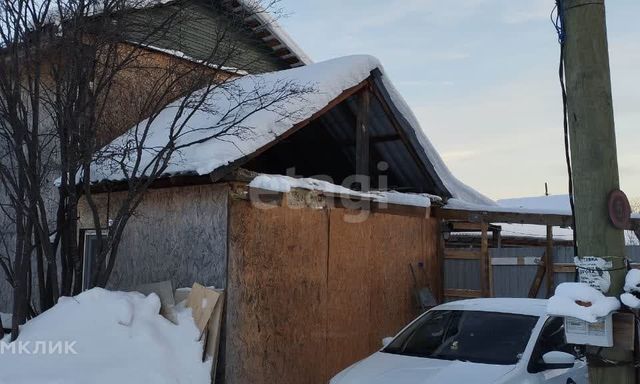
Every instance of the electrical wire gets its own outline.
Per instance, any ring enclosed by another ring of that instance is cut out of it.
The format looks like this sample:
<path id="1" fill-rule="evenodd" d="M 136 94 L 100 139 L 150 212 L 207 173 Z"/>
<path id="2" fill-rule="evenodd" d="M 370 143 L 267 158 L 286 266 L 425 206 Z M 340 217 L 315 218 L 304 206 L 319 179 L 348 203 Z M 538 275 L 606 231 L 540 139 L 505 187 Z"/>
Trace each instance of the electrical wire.
<path id="1" fill-rule="evenodd" d="M 565 48 L 566 32 L 564 28 L 564 19 L 563 0 L 556 0 L 556 4 L 551 13 L 551 20 L 556 30 L 560 47 L 560 57 L 558 69 L 558 74 L 562 93 L 563 113 L 564 144 L 565 150 L 565 158 L 567 167 L 568 179 L 568 191 L 572 217 L 573 223 L 572 227 L 573 233 L 573 242 L 574 256 L 578 256 L 578 248 L 574 198 L 572 168 L 570 152 L 570 144 L 568 120 L 568 107 L 564 68 Z"/>

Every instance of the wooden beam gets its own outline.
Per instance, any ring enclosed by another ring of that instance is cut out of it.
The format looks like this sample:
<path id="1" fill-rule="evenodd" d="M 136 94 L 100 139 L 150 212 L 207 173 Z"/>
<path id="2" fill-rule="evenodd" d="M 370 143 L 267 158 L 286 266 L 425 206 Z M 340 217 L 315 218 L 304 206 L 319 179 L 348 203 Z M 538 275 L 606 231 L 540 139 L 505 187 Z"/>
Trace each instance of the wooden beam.
<path id="1" fill-rule="evenodd" d="M 528 298 L 537 298 L 538 294 L 544 278 L 547 269 L 543 261 L 538 266 L 536 273 L 528 294 Z"/>
<path id="2" fill-rule="evenodd" d="M 451 221 L 452 231 L 455 232 L 461 232 L 465 231 L 480 232 L 481 230 L 481 224 L 479 223 L 463 222 L 457 222 L 453 221 L 452 223 Z"/>
<path id="3" fill-rule="evenodd" d="M 488 223 L 482 221 L 481 226 L 481 238 L 480 261 L 481 288 L 482 296 L 485 297 L 492 297 L 492 266 L 491 264 L 488 246 Z"/>
<path id="4" fill-rule="evenodd" d="M 254 29 L 260 26 L 262 26 L 261 25 L 260 21 L 254 18 L 254 19 L 247 20 L 245 21 L 245 25 L 251 29 Z"/>
<path id="5" fill-rule="evenodd" d="M 286 62 L 286 63 L 290 65 L 303 64 L 297 56 L 290 56 L 292 57 L 283 58 L 282 60 Z"/>
<path id="6" fill-rule="evenodd" d="M 444 289 L 444 296 L 450 298 L 478 298 L 483 297 L 482 292 L 478 290 L 466 289 Z"/>
<path id="7" fill-rule="evenodd" d="M 575 264 L 571 263 L 556 263 L 553 269 L 554 273 L 574 273 L 576 269 L 576 268 Z"/>
<path id="8" fill-rule="evenodd" d="M 266 45 L 272 48 L 282 45 L 284 45 L 275 37 L 273 37 L 266 40 L 264 40 Z"/>
<path id="9" fill-rule="evenodd" d="M 265 29 L 258 29 L 260 30 L 255 30 L 254 32 L 257 38 L 264 39 L 268 37 L 273 36 L 271 32 L 269 30 Z"/>
<path id="10" fill-rule="evenodd" d="M 481 251 L 477 249 L 451 248 L 444 248 L 444 259 L 471 260 L 479 260 L 482 258 Z"/>
<path id="11" fill-rule="evenodd" d="M 432 289 L 438 293 L 433 292 L 439 304 L 443 303 L 445 298 L 445 291 L 444 287 L 445 275 L 445 262 L 444 257 L 445 241 L 443 235 L 442 229 L 442 225 L 437 225 L 436 231 L 437 231 L 436 257 L 435 270 L 433 282 Z"/>
<path id="12" fill-rule="evenodd" d="M 282 48 L 281 48 L 274 50 L 274 54 L 277 56 L 284 56 L 288 55 L 292 53 L 288 48 L 284 47 Z"/>
<path id="13" fill-rule="evenodd" d="M 554 253 L 553 234 L 553 226 L 546 226 L 546 248 L 545 253 L 543 257 L 543 263 L 550 271 L 554 271 L 554 262 L 553 257 Z M 546 298 L 550 298 L 552 296 L 555 289 L 554 277 L 554 273 L 546 273 Z"/>
<path id="14" fill-rule="evenodd" d="M 388 135 L 370 136 L 370 142 L 371 144 L 376 143 L 395 141 L 401 140 L 401 137 L 397 134 L 390 134 Z M 346 146 L 352 146 L 356 144 L 355 140 L 345 140 L 341 142 L 341 145 Z"/>
<path id="15" fill-rule="evenodd" d="M 466 221 L 474 223 L 479 223 L 483 221 L 494 223 L 513 223 L 526 224 L 549 225 L 567 227 L 572 225 L 572 219 L 571 215 L 533 213 L 508 212 L 500 211 L 500 212 L 485 210 L 477 210 L 455 209 L 443 207 L 434 207 L 433 211 L 435 216 L 444 220 L 451 220 Z"/>
<path id="16" fill-rule="evenodd" d="M 369 190 L 370 183 L 369 176 L 370 172 L 369 169 L 370 145 L 369 138 L 370 138 L 369 129 L 370 93 L 368 87 L 362 90 L 358 95 L 358 106 L 356 124 L 356 168 L 355 172 L 356 176 L 360 178 L 360 190 L 365 191 Z"/>
<path id="17" fill-rule="evenodd" d="M 403 205 L 388 203 L 380 203 L 375 201 L 371 203 L 371 211 L 376 213 L 380 213 L 401 216 L 419 217 L 424 218 L 430 217 L 430 207 L 421 207 L 417 206 Z"/>

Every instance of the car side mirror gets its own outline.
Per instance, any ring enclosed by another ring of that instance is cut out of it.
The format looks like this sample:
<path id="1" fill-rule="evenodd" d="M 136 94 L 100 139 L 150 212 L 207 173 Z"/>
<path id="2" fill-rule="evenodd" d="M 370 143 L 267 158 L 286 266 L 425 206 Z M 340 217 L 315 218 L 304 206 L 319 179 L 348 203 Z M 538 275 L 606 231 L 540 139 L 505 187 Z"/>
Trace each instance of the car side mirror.
<path id="1" fill-rule="evenodd" d="M 569 353 L 558 351 L 552 351 L 544 354 L 542 358 L 544 363 L 544 369 L 561 369 L 572 368 L 575 364 L 576 359 L 575 356 Z"/>
<path id="2" fill-rule="evenodd" d="M 384 348 L 388 346 L 393 340 L 395 338 L 391 337 L 386 337 L 382 339 L 382 347 Z"/>

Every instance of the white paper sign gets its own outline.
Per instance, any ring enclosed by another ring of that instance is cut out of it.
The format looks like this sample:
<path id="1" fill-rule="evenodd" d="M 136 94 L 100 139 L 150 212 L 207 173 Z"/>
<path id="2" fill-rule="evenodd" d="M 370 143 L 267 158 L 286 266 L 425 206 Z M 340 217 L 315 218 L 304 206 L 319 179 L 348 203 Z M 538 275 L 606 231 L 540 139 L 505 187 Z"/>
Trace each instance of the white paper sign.
<path id="1" fill-rule="evenodd" d="M 609 271 L 613 266 L 613 262 L 597 257 L 587 256 L 582 258 L 574 257 L 574 263 L 578 269 L 580 282 L 585 283 L 599 290 L 604 293 L 607 293 L 611 285 L 611 277 Z"/>
<path id="2" fill-rule="evenodd" d="M 591 323 L 578 319 L 569 317 L 565 317 L 565 333 L 567 342 L 572 344 L 587 345 L 606 347 L 613 347 L 613 332 L 612 317 L 610 313 L 607 317 L 599 319 L 596 323 Z"/>

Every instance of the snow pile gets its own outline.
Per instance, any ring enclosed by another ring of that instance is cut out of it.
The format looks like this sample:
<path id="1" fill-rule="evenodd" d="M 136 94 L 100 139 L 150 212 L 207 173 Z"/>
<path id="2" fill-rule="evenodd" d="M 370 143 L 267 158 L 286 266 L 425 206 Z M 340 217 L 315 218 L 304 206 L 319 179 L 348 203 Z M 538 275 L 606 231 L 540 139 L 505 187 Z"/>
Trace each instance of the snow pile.
<path id="1" fill-rule="evenodd" d="M 562 283 L 557 287 L 554 295 L 548 300 L 547 309 L 547 313 L 553 316 L 574 317 L 592 323 L 596 322 L 599 318 L 604 317 L 620 308 L 620 302 L 615 297 L 607 297 L 600 291 L 584 283 Z"/>
<path id="2" fill-rule="evenodd" d="M 172 158 L 166 171 L 166 176 L 185 174 L 208 174 L 219 168 L 239 160 L 269 144 L 298 124 L 314 116 L 346 90 L 359 84 L 371 76 L 373 70 L 378 69 L 383 72 L 382 81 L 394 104 L 413 130 L 423 150 L 447 189 L 453 197 L 471 203 L 485 205 L 496 205 L 493 201 L 467 186 L 454 177 L 425 135 L 412 111 L 384 73 L 382 66 L 376 58 L 364 55 L 340 58 L 287 70 L 238 78 L 208 94 L 205 101 L 206 108 L 191 109 L 187 107 L 180 116 L 176 119 L 182 100 L 169 104 L 153 121 L 145 120 L 106 147 L 105 152 L 121 153 L 122 148 L 131 148 L 131 142 L 139 141 L 144 127 L 149 123 L 150 127 L 140 159 L 140 169 L 144 169 L 167 143 L 172 125 L 185 128 L 175 142 L 176 147 L 195 142 L 199 143 L 178 151 Z M 137 155 L 132 149 L 130 158 L 117 158 L 102 162 L 96 162 L 92 167 L 92 182 L 96 183 L 104 180 L 117 181 L 126 179 L 121 164 L 129 174 L 137 159 Z M 256 105 L 263 105 L 272 101 L 269 96 L 264 97 L 264 93 L 271 89 L 278 90 L 284 83 L 301 88 L 310 88 L 314 91 L 275 102 L 271 107 L 256 111 Z M 242 130 L 238 135 L 227 132 L 230 115 L 240 117 Z M 261 97 L 254 102 L 246 102 L 247 98 L 262 93 Z M 217 133 L 224 132 L 225 136 L 217 138 L 210 138 Z"/>
<path id="3" fill-rule="evenodd" d="M 142 383 L 167 384 L 205 384 L 210 382 L 211 362 L 202 363 L 203 347 L 198 340 L 199 334 L 189 310 L 177 310 L 178 325 L 173 324 L 158 314 L 161 306 L 158 296 L 153 293 L 147 297 L 139 293 L 112 292 L 96 288 L 72 298 L 61 298 L 56 306 L 24 325 L 17 343 L 32 353 L 10 353 L 6 344 L 0 360 L 0 383 L 76 384 L 138 384 Z M 59 343 L 71 345 L 68 353 L 37 353 L 36 342 L 51 344 Z"/>
<path id="4" fill-rule="evenodd" d="M 430 207 L 432 199 L 439 200 L 439 197 L 427 194 L 418 194 L 402 193 L 394 191 L 380 191 L 360 192 L 325 181 L 311 178 L 295 178 L 287 176 L 262 174 L 255 177 L 249 185 L 251 188 L 255 188 L 278 192 L 287 193 L 296 188 L 324 192 L 333 194 L 366 199 L 381 203 L 404 205 L 422 207 Z"/>
<path id="5" fill-rule="evenodd" d="M 630 308 L 635 309 L 640 309 L 640 270 L 634 269 L 629 270 L 625 278 L 624 292 L 621 296 L 622 303 Z"/>

